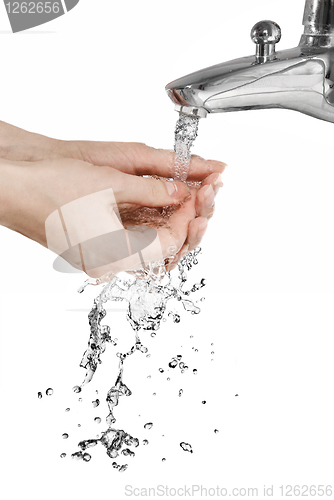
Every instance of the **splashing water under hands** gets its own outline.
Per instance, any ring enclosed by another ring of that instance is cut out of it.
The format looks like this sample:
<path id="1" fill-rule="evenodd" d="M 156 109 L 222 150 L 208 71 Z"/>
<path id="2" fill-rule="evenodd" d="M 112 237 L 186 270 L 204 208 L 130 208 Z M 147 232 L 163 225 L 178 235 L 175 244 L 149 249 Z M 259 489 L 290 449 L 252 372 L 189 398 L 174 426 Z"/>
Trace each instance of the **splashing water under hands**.
<path id="1" fill-rule="evenodd" d="M 96 439 L 83 440 L 78 445 L 81 450 L 71 454 L 72 458 L 89 462 L 92 456 L 84 451 L 95 446 L 99 443 L 105 447 L 109 457 L 115 459 L 121 455 L 132 458 L 136 453 L 128 447 L 139 447 L 139 440 L 121 429 L 112 428 L 116 421 L 114 412 L 121 396 L 131 396 L 131 391 L 123 381 L 124 369 L 124 363 L 128 357 L 138 351 L 149 357 L 148 350 L 142 343 L 138 332 L 141 330 L 150 332 L 153 337 L 159 329 L 165 313 L 168 301 L 175 300 L 182 303 L 184 310 L 195 315 L 200 312 L 200 308 L 189 298 L 190 294 L 196 292 L 206 285 L 203 278 L 200 283 L 195 283 L 189 291 L 183 289 L 188 279 L 187 272 L 198 263 L 198 256 L 201 250 L 199 247 L 181 259 L 175 271 L 166 273 L 162 263 L 152 265 L 149 272 L 138 274 L 125 280 L 117 276 L 107 283 L 95 300 L 93 307 L 89 314 L 90 336 L 87 348 L 79 365 L 86 369 L 86 375 L 81 385 L 73 388 L 74 393 L 80 393 L 83 386 L 91 381 L 101 361 L 101 356 L 105 352 L 107 343 L 117 347 L 117 339 L 111 338 L 111 330 L 109 326 L 100 324 L 107 314 L 104 305 L 107 301 L 124 301 L 128 303 L 127 318 L 135 335 L 135 343 L 128 352 L 115 354 L 119 360 L 118 374 L 115 383 L 109 390 L 106 397 L 109 411 L 106 421 L 108 428 Z M 190 149 L 197 136 L 199 119 L 180 114 L 175 131 L 175 179 L 183 181 L 187 180 L 190 158 Z M 183 374 L 188 368 L 181 355 L 177 355 L 169 363 L 169 368 L 179 368 Z M 128 464 L 120 465 L 113 461 L 112 466 L 120 472 L 126 471 Z M 185 451 L 193 452 L 191 445 L 183 442 L 179 445 Z M 174 322 L 179 323 L 181 319 L 179 314 L 170 313 Z M 144 429 L 151 429 L 153 424 L 149 422 L 144 425 Z M 100 400 L 93 401 L 93 406 L 98 406 Z M 83 292 L 86 284 L 78 291 Z M 180 388 L 179 397 L 184 392 Z M 144 440 L 143 445 L 148 444 L 148 440 Z M 170 213 L 166 211 L 165 216 L 169 217 Z M 94 422 L 102 421 L 97 417 Z M 162 374 L 164 369 L 159 369 Z"/>

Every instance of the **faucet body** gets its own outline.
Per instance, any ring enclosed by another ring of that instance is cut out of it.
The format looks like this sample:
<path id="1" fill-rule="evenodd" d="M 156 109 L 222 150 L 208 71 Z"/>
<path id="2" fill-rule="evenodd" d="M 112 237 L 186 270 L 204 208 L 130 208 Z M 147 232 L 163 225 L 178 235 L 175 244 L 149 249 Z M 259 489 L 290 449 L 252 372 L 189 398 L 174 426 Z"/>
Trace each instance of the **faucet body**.
<path id="1" fill-rule="evenodd" d="M 254 26 L 251 33 L 252 40 L 256 43 L 256 55 L 240 58 L 204 69 L 178 79 L 166 86 L 166 91 L 176 106 L 176 110 L 183 113 L 203 117 L 210 113 L 269 108 L 282 108 L 294 110 L 330 122 L 334 122 L 334 0 L 306 0 L 303 22 L 304 32 L 297 47 L 290 49 L 276 52 L 275 45 L 280 39 L 280 27 L 272 21 L 262 21 Z"/>

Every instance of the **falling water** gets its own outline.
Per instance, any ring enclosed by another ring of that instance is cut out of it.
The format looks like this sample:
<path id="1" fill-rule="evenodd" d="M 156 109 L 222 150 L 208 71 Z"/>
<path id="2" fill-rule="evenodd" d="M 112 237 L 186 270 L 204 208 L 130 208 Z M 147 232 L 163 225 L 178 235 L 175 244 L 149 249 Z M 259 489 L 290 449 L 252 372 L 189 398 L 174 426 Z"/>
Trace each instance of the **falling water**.
<path id="1" fill-rule="evenodd" d="M 174 178 L 183 182 L 187 180 L 190 158 L 190 150 L 198 134 L 198 130 L 199 118 L 190 116 L 180 113 L 175 130 L 175 142 L 174 146 L 175 156 L 175 171 Z"/>
<path id="2" fill-rule="evenodd" d="M 198 263 L 198 256 L 201 251 L 199 247 L 181 259 L 175 271 L 166 273 L 161 264 L 157 268 L 152 268 L 156 279 L 150 279 L 151 274 L 131 276 L 126 281 L 117 276 L 107 283 L 95 300 L 93 307 L 88 316 L 90 328 L 90 335 L 87 349 L 79 365 L 87 370 L 82 384 L 73 388 L 74 393 L 80 393 L 83 386 L 91 381 L 101 361 L 101 356 L 105 352 L 107 343 L 117 347 L 117 339 L 112 338 L 110 326 L 100 323 L 105 319 L 106 313 L 104 306 L 107 301 L 124 301 L 128 303 L 127 318 L 135 334 L 134 344 L 128 352 L 116 354 L 119 361 L 118 373 L 115 383 L 108 392 L 106 398 L 109 410 L 106 420 L 108 427 L 99 438 L 81 441 L 78 445 L 80 450 L 71 455 L 73 459 L 88 461 L 92 457 L 84 450 L 95 446 L 99 443 L 105 447 L 109 457 L 115 459 L 121 454 L 127 457 L 132 457 L 136 454 L 128 447 L 138 447 L 140 441 L 123 430 L 113 428 L 116 421 L 114 412 L 119 402 L 119 397 L 131 395 L 131 391 L 123 381 L 125 359 L 138 351 L 148 356 L 148 349 L 142 343 L 138 332 L 141 330 L 150 332 L 153 337 L 159 329 L 165 313 L 167 304 L 172 299 L 182 303 L 184 310 L 193 314 L 198 314 L 200 310 L 189 297 L 191 293 L 195 293 L 205 286 L 205 280 L 195 284 L 188 290 L 183 290 L 188 279 L 187 272 Z M 186 181 L 188 173 L 190 158 L 190 149 L 197 136 L 199 119 L 180 114 L 175 128 L 175 179 Z M 179 368 L 183 374 L 188 368 L 181 355 L 177 355 L 168 363 L 170 368 Z M 112 466 L 121 472 L 127 469 L 127 464 L 119 465 L 113 461 Z M 183 449 L 192 453 L 191 446 L 185 443 L 180 443 Z M 169 313 L 173 318 L 174 322 L 178 323 L 181 317 L 177 314 Z M 149 429 L 154 425 L 151 421 L 144 425 L 145 429 Z M 93 402 L 94 407 L 99 404 L 99 399 Z M 142 444 L 147 444 L 148 440 L 144 440 Z M 179 397 L 183 392 L 181 388 Z"/>

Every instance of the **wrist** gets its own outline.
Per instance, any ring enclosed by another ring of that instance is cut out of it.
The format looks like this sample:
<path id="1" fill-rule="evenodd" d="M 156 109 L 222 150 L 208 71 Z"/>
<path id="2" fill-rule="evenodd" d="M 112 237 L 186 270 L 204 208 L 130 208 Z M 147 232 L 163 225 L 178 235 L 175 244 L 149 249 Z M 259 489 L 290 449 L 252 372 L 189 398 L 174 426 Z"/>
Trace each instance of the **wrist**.
<path id="1" fill-rule="evenodd" d="M 0 158 L 7 160 L 18 161 L 38 161 L 47 158 L 55 158 L 61 156 L 62 142 L 39 134 L 29 132 L 4 122 L 0 121 Z"/>
<path id="2" fill-rule="evenodd" d="M 44 233 L 38 234 L 38 226 L 31 225 L 31 213 L 36 202 L 31 187 L 31 167 L 15 162 L 7 161 L 0 158 L 0 225 L 22 234 L 38 242 L 43 244 Z"/>

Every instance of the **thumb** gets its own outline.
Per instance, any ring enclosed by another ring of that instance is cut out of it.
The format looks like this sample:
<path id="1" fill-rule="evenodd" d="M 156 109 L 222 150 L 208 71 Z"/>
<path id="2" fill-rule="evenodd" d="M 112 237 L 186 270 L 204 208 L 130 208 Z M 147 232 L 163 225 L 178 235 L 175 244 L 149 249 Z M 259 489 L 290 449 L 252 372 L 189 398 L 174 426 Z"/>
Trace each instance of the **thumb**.
<path id="1" fill-rule="evenodd" d="M 117 197 L 117 201 L 125 203 L 130 203 L 152 207 L 162 207 L 170 205 L 175 205 L 179 204 L 189 197 L 190 193 L 189 187 L 185 183 L 178 181 L 165 181 L 123 173 L 123 180 L 122 184 L 124 187 Z"/>

